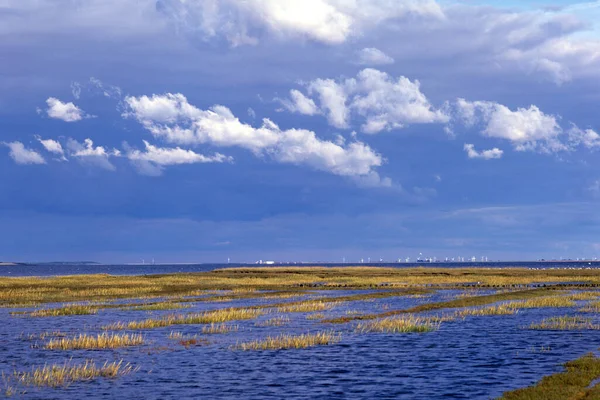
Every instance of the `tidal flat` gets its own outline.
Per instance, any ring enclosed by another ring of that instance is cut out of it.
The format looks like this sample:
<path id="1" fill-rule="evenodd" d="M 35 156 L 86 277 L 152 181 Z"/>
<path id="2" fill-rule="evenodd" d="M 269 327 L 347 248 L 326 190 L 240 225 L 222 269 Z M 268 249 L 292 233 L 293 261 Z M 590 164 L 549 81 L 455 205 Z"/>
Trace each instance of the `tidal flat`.
<path id="1" fill-rule="evenodd" d="M 31 399 L 48 398 L 78 399 L 88 397 L 147 399 L 190 398 L 341 398 L 474 399 L 511 398 L 535 399 L 547 392 L 565 398 L 590 398 L 600 392 L 598 360 L 600 318 L 595 312 L 600 296 L 600 269 L 581 270 L 504 268 L 391 268 L 359 267 L 329 268 L 307 267 L 271 268 L 231 268 L 199 273 L 130 276 L 94 275 L 0 278 L 0 315 L 4 326 L 0 330 L 0 396 Z M 585 380 L 576 370 L 585 368 Z M 561 393 L 568 380 L 572 388 Z"/>

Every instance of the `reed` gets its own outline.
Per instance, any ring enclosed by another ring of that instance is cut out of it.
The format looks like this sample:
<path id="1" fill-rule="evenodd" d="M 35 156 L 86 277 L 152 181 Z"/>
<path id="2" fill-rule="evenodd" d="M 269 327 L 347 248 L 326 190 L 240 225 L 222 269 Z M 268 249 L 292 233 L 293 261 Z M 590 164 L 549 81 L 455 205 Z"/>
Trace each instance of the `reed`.
<path id="1" fill-rule="evenodd" d="M 589 387 L 595 380 L 600 377 L 600 358 L 596 357 L 591 353 L 581 358 L 564 364 L 566 371 L 545 377 L 538 383 L 532 387 L 520 389 L 502 394 L 501 400 L 535 400 L 539 399 L 552 400 L 598 399 L 600 394 L 600 388 L 598 385 Z"/>
<path id="2" fill-rule="evenodd" d="M 536 330 L 596 330 L 600 329 L 600 325 L 593 323 L 591 318 L 576 317 L 570 316 L 561 316 L 559 317 L 553 317 L 543 320 L 539 323 L 532 323 L 529 327 L 529 329 Z"/>
<path id="3" fill-rule="evenodd" d="M 109 363 L 105 362 L 103 366 L 97 367 L 94 361 L 89 360 L 81 364 L 73 364 L 69 361 L 62 364 L 45 365 L 42 367 L 34 368 L 28 372 L 15 372 L 14 375 L 20 383 L 27 386 L 48 387 L 63 387 L 78 381 L 88 381 L 99 377 L 108 378 L 115 378 L 129 374 L 137 370 L 129 364 L 123 364 L 123 361 Z"/>
<path id="4" fill-rule="evenodd" d="M 324 313 L 311 313 L 313 314 L 308 314 L 306 317 L 307 320 L 321 320 L 325 318 L 326 317 Z"/>
<path id="5" fill-rule="evenodd" d="M 454 315 L 458 318 L 465 318 L 471 316 L 480 316 L 503 315 L 511 315 L 517 313 L 518 311 L 517 309 L 508 304 L 502 304 L 479 308 L 469 308 L 456 311 Z"/>
<path id="6" fill-rule="evenodd" d="M 597 302 L 591 302 L 587 304 L 583 307 L 578 310 L 579 312 L 590 313 L 600 313 L 600 301 L 595 301 Z"/>
<path id="7" fill-rule="evenodd" d="M 90 306 L 84 305 L 70 305 L 66 306 L 57 308 L 41 309 L 23 313 L 21 314 L 33 317 L 52 317 L 61 316 L 84 315 L 92 315 L 97 313 L 98 309 Z M 20 313 L 10 313 L 15 315 Z"/>
<path id="8" fill-rule="evenodd" d="M 140 321 L 132 321 L 128 323 L 119 322 L 102 327 L 106 330 L 119 330 L 128 329 L 132 330 L 153 329 L 175 325 L 188 324 L 202 324 L 221 323 L 236 320 L 247 320 L 256 318 L 265 312 L 253 309 L 239 309 L 231 308 L 198 313 L 170 315 L 160 318 L 155 319 L 151 318 Z"/>
<path id="9" fill-rule="evenodd" d="M 261 322 L 256 323 L 256 326 L 268 327 L 269 326 L 274 327 L 278 327 L 286 325 L 290 323 L 290 318 L 286 316 L 278 316 L 266 320 Z"/>
<path id="10" fill-rule="evenodd" d="M 314 334 L 306 333 L 308 334 L 294 335 L 284 334 L 273 337 L 270 336 L 264 339 L 247 342 L 239 344 L 234 348 L 246 351 L 251 350 L 272 350 L 295 349 L 300 349 L 322 345 L 330 345 L 339 342 L 341 339 L 341 334 L 333 332 L 319 332 Z"/>
<path id="11" fill-rule="evenodd" d="M 140 311 L 153 311 L 170 310 L 190 308 L 192 306 L 188 304 L 175 303 L 169 302 L 162 302 L 160 303 L 150 304 L 135 306 L 122 307 L 121 310 Z"/>
<path id="12" fill-rule="evenodd" d="M 439 322 L 426 318 L 422 318 L 411 316 L 405 317 L 394 317 L 360 323 L 356 325 L 355 331 L 361 333 L 369 333 L 373 332 L 388 333 L 419 333 L 430 332 L 438 329 L 440 325 Z"/>
<path id="13" fill-rule="evenodd" d="M 59 338 L 52 339 L 45 344 L 45 349 L 58 350 L 99 349 L 112 349 L 140 345 L 144 344 L 144 340 L 141 334 L 125 334 L 121 335 L 117 334 L 109 334 L 103 333 L 95 336 L 85 334 L 81 334 L 72 338 Z"/>
<path id="14" fill-rule="evenodd" d="M 310 300 L 296 303 L 288 305 L 279 306 L 277 309 L 278 312 L 284 313 L 305 312 L 309 312 L 322 311 L 329 310 L 338 305 L 343 303 L 338 301 L 326 301 L 322 300 Z"/>
<path id="15" fill-rule="evenodd" d="M 516 301 L 508 303 L 508 306 L 515 308 L 550 308 L 573 307 L 577 305 L 571 298 L 559 296 L 550 296 L 546 297 L 534 298 L 521 301 Z"/>
<path id="16" fill-rule="evenodd" d="M 223 334 L 238 331 L 239 327 L 238 325 L 228 325 L 223 323 L 219 324 L 216 324 L 212 323 L 208 326 L 206 326 L 202 327 L 202 334 Z"/>

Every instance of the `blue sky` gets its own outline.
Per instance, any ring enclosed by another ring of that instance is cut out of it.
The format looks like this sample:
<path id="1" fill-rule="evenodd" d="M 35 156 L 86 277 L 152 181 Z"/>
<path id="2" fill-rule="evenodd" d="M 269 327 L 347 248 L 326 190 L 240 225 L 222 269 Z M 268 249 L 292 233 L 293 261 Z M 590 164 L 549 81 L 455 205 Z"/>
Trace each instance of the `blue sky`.
<path id="1" fill-rule="evenodd" d="M 255 0 L 244 2 L 229 0 L 2 0 L 0 12 L 0 260 L 95 260 L 105 262 L 132 262 L 154 258 L 159 262 L 252 262 L 259 259 L 330 261 L 428 256 L 503 259 L 600 257 L 600 213 L 596 212 L 600 197 L 600 122 L 597 118 L 600 95 L 600 39 L 595 22 L 600 11 L 600 2 L 518 1 Z"/>

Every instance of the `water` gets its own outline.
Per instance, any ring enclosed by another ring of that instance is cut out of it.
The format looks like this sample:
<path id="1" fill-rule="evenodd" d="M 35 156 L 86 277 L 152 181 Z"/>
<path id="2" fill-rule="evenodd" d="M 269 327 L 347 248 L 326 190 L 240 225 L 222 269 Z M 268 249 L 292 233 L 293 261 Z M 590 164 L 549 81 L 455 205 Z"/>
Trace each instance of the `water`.
<path id="1" fill-rule="evenodd" d="M 421 334 L 405 334 L 355 333 L 354 324 L 328 325 L 306 319 L 306 313 L 289 313 L 290 324 L 282 327 L 263 327 L 255 324 L 275 316 L 267 314 L 257 320 L 236 322 L 240 331 L 221 335 L 206 336 L 211 344 L 186 348 L 167 338 L 170 331 L 178 331 L 188 335 L 200 334 L 201 325 L 185 325 L 142 331 L 147 344 L 127 349 L 105 350 L 50 351 L 35 347 L 35 343 L 23 338 L 21 334 L 60 330 L 71 335 L 82 332 L 99 333 L 102 325 L 117 321 L 137 320 L 167 314 L 173 311 L 144 311 L 102 310 L 95 316 L 36 318 L 10 316 L 7 309 L 0 309 L 0 320 L 9 322 L 0 329 L 0 371 L 6 373 L 54 362 L 61 363 L 72 357 L 75 362 L 93 358 L 99 363 L 123 359 L 141 368 L 136 373 L 113 380 L 100 380 L 74 384 L 65 389 L 29 389 L 22 397 L 28 399 L 126 398 L 131 399 L 243 399 L 491 399 L 507 391 L 532 384 L 545 375 L 560 371 L 563 363 L 600 347 L 600 335 L 595 331 L 532 331 L 523 328 L 546 317 L 575 313 L 576 308 L 560 309 L 524 309 L 516 315 L 477 317 L 443 323 L 438 331 Z M 307 333 L 329 329 L 341 330 L 342 339 L 338 344 L 302 350 L 262 351 L 241 351 L 231 349 L 236 343 L 281 333 Z M 391 298 L 345 303 L 325 313 L 329 316 L 342 316 L 350 312 L 381 312 L 386 309 L 400 309 L 427 302 L 445 300 L 459 292 L 442 291 L 426 298 Z M 222 307 L 250 305 L 284 301 L 253 299 L 221 303 L 195 302 L 193 308 L 174 312 L 202 311 Z M 352 291 L 324 292 L 314 291 L 307 296 L 356 294 Z"/>
<path id="2" fill-rule="evenodd" d="M 256 267 L 256 264 L 194 264 L 122 265 L 86 264 L 59 264 L 50 263 L 46 264 L 0 265 L 0 276 L 44 276 L 90 274 L 102 273 L 116 275 L 139 275 L 183 273 L 205 272 L 220 268 L 245 267 Z M 567 268 L 571 269 L 594 268 L 600 268 L 600 261 L 580 262 L 573 261 L 555 262 L 541 262 L 515 261 L 513 262 L 476 262 L 454 263 L 382 263 L 360 264 L 336 264 L 332 263 L 308 264 L 280 264 L 284 266 L 318 266 L 335 267 L 355 265 L 402 268 L 417 267 L 464 268 L 473 267 L 496 268 L 514 267 L 533 268 Z M 263 268 L 267 265 L 259 265 Z"/>

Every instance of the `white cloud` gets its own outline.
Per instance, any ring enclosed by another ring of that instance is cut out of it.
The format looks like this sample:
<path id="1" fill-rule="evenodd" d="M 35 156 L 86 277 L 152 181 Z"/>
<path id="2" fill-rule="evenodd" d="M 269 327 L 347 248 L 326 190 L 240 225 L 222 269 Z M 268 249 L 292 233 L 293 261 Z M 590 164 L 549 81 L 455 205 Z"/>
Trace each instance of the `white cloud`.
<path id="1" fill-rule="evenodd" d="M 214 163 L 231 162 L 233 159 L 217 152 L 214 156 L 207 156 L 196 153 L 194 151 L 183 149 L 179 147 L 173 148 L 160 148 L 151 144 L 147 141 L 143 141 L 145 146 L 145 151 L 128 148 L 127 157 L 141 173 L 153 176 L 160 175 L 164 166 L 201 163 Z"/>
<path id="2" fill-rule="evenodd" d="M 327 117 L 330 124 L 335 127 L 340 128 L 347 128 L 349 125 L 349 110 L 346 104 L 347 99 L 347 95 L 344 87 L 333 80 L 329 79 L 318 79 L 311 82 L 308 87 L 309 94 L 317 93 L 319 97 L 322 110 Z"/>
<path id="3" fill-rule="evenodd" d="M 567 131 L 569 147 L 574 148 L 578 146 L 583 146 L 589 149 L 592 149 L 600 147 L 600 135 L 595 131 L 591 129 L 581 129 L 575 125 L 571 125 L 573 126 Z"/>
<path id="4" fill-rule="evenodd" d="M 74 122 L 79 121 L 86 117 L 85 113 L 72 102 L 64 103 L 58 99 L 53 97 L 51 97 L 46 100 L 48 107 L 46 111 L 48 116 L 55 119 L 59 119 L 68 122 Z"/>
<path id="5" fill-rule="evenodd" d="M 123 115 L 134 117 L 155 136 L 173 143 L 190 145 L 205 144 L 221 147 L 241 147 L 251 151 L 258 156 L 268 156 L 277 162 L 308 166 L 337 175 L 351 177 L 366 177 L 375 174 L 375 169 L 383 164 L 383 158 L 364 143 L 358 142 L 342 145 L 318 138 L 314 132 L 302 129 L 293 129 L 283 130 L 269 119 L 263 119 L 262 126 L 256 127 L 243 123 L 225 106 L 214 106 L 208 110 L 201 110 L 188 103 L 186 97 L 180 94 L 167 94 L 137 97 L 128 97 L 124 100 L 128 106 L 128 112 Z M 388 180 L 380 179 L 380 185 L 388 185 Z"/>
<path id="6" fill-rule="evenodd" d="M 489 137 L 510 140 L 518 151 L 535 150 L 545 152 L 553 152 L 566 150 L 565 145 L 559 141 L 559 137 L 563 132 L 558 122 L 559 117 L 543 113 L 537 106 L 532 105 L 528 108 L 518 108 L 515 112 L 500 103 L 481 101 L 470 102 L 459 98 L 456 103 L 457 118 L 469 127 L 479 123 L 483 124 L 482 135 Z"/>
<path id="7" fill-rule="evenodd" d="M 246 1 L 230 0 L 162 0 L 159 8 L 176 25 L 177 29 L 193 34 L 200 34 L 204 40 L 223 37 L 234 46 L 258 43 L 266 32 L 282 39 L 307 39 L 328 44 L 338 44 L 347 41 L 350 37 L 361 35 L 363 31 L 386 21 L 416 16 L 436 19 L 443 18 L 443 12 L 435 0 L 291 0 L 250 0 Z"/>
<path id="8" fill-rule="evenodd" d="M 392 64 L 396 61 L 394 59 L 386 54 L 382 51 L 376 48 L 364 48 L 358 52 L 358 64 L 363 65 L 383 65 Z"/>
<path id="9" fill-rule="evenodd" d="M 13 159 L 15 163 L 23 165 L 32 164 L 46 164 L 45 159 L 37 152 L 33 150 L 26 148 L 21 142 L 15 141 L 13 142 L 4 142 L 2 143 L 10 149 L 9 155 Z"/>
<path id="10" fill-rule="evenodd" d="M 36 138 L 48 152 L 61 156 L 57 159 L 61 161 L 65 161 L 67 160 L 65 156 L 64 155 L 64 150 L 60 142 L 57 141 L 52 139 L 42 139 L 41 137 L 37 136 L 36 137 Z"/>
<path id="11" fill-rule="evenodd" d="M 480 152 L 476 151 L 473 144 L 464 144 L 464 150 L 466 151 L 468 158 L 473 159 L 485 159 L 483 160 L 500 159 L 503 155 L 503 151 L 497 148 L 495 148 L 488 150 L 484 150 Z"/>
<path id="12" fill-rule="evenodd" d="M 357 116 L 363 119 L 361 130 L 365 133 L 373 134 L 385 130 L 399 129 L 411 124 L 444 123 L 449 122 L 449 117 L 444 111 L 435 109 L 420 90 L 420 83 L 409 79 L 403 76 L 395 79 L 386 73 L 375 69 L 368 68 L 359 72 L 356 78 L 346 79 L 341 79 L 337 82 L 331 79 L 316 79 L 307 85 L 308 94 L 318 94 L 321 112 L 326 115 L 330 124 L 338 128 L 349 128 L 351 118 Z M 300 112 L 292 107 L 287 108 L 291 111 Z"/>
<path id="13" fill-rule="evenodd" d="M 67 140 L 67 147 L 70 151 L 69 155 L 78 159 L 82 163 L 88 165 L 97 167 L 111 171 L 115 171 L 116 167 L 109 161 L 109 157 L 116 157 L 120 156 L 120 151 L 116 149 L 108 152 L 104 147 L 100 146 L 94 147 L 94 142 L 90 139 L 85 139 L 83 144 L 71 138 Z"/>
<path id="14" fill-rule="evenodd" d="M 305 115 L 309 115 L 311 116 L 319 113 L 320 112 L 318 108 L 313 100 L 307 97 L 298 90 L 292 89 L 290 92 L 290 99 L 277 99 L 288 111 Z"/>

